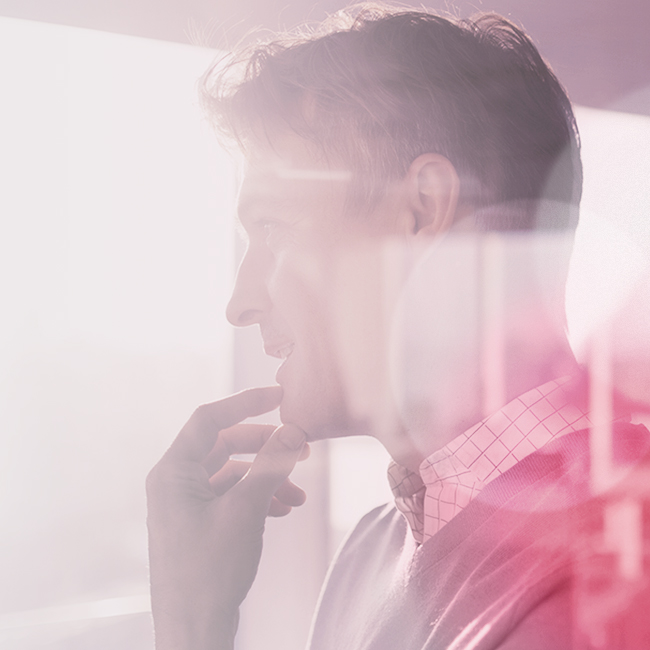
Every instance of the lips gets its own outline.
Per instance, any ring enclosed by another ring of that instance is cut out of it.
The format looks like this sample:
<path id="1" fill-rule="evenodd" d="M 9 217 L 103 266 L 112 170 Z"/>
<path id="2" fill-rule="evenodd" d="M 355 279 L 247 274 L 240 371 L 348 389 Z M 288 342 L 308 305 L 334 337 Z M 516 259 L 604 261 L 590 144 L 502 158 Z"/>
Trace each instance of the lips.
<path id="1" fill-rule="evenodd" d="M 266 343 L 265 341 L 264 347 L 265 353 L 270 356 L 280 359 L 285 360 L 290 356 L 292 352 L 294 347 L 294 343 L 282 342 L 284 343 Z"/>
<path id="2" fill-rule="evenodd" d="M 265 342 L 264 348 L 267 355 L 283 360 L 276 372 L 275 378 L 277 383 L 282 384 L 282 378 L 284 369 L 286 365 L 287 361 L 294 349 L 294 343 L 285 343 L 272 345 Z"/>

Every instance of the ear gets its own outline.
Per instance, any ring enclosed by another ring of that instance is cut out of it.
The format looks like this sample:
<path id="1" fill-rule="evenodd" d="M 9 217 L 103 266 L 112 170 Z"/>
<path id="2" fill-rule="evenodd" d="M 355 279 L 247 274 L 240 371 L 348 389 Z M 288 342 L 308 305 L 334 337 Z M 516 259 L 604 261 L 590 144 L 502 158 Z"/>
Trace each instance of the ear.
<path id="1" fill-rule="evenodd" d="M 438 154 L 428 153 L 421 155 L 412 162 L 406 177 L 407 189 L 413 222 L 413 232 L 423 236 L 433 236 L 441 234 L 450 229 L 454 221 L 458 204 L 460 185 L 459 177 L 454 166 L 447 158 Z"/>

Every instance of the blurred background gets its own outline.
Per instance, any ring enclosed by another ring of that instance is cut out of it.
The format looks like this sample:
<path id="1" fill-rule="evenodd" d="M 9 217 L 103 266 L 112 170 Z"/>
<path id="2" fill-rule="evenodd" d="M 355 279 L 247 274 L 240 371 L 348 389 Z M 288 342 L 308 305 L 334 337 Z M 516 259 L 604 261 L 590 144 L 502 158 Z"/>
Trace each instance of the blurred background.
<path id="1" fill-rule="evenodd" d="M 0 648 L 70 650 L 152 650 L 152 633 L 148 610 L 144 494 L 144 477 L 196 406 L 244 387 L 273 381 L 275 362 L 264 357 L 256 330 L 233 331 L 222 316 L 242 246 L 234 233 L 235 168 L 205 126 L 198 107 L 196 81 L 217 54 L 248 38 L 252 29 L 274 30 L 321 18 L 345 3 L 211 0 L 0 0 L 0 503 Z M 567 298 L 572 339 L 579 353 L 594 330 L 605 324 L 614 337 L 619 387 L 638 400 L 650 395 L 648 345 L 650 334 L 650 44 L 646 36 L 650 6 L 645 0 L 546 1 L 488 0 L 482 3 L 424 3 L 431 8 L 467 15 L 477 10 L 495 10 L 512 18 L 530 33 L 576 102 L 585 169 L 584 203 Z M 308 503 L 285 520 L 270 521 L 261 572 L 243 611 L 238 649 L 278 648 L 296 650 L 304 646 L 312 612 L 327 563 L 346 530 L 370 507 L 391 499 L 385 477 L 386 455 L 368 440 L 352 439 L 319 444 L 295 477 L 309 494 Z"/>

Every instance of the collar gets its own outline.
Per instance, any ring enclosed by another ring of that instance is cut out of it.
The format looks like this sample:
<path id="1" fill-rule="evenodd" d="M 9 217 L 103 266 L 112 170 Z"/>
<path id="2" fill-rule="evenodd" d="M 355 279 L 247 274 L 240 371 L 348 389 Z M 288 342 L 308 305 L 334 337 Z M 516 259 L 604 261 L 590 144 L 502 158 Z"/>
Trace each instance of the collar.
<path id="1" fill-rule="evenodd" d="M 388 467 L 388 476 L 396 506 L 405 515 L 417 543 L 424 543 L 461 511 L 490 482 L 521 460 L 560 435 L 587 428 L 591 425 L 587 412 L 573 402 L 565 386 L 572 378 L 567 376 L 546 383 L 523 394 L 466 431 L 424 460 L 417 474 L 393 462 Z"/>

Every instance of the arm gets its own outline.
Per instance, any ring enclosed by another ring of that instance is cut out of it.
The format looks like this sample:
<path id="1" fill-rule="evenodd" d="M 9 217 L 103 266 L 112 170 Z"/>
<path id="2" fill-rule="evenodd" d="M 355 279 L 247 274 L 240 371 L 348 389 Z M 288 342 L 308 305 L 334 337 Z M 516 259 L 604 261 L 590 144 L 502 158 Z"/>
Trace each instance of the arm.
<path id="1" fill-rule="evenodd" d="M 237 424 L 247 417 L 264 413 L 276 407 L 281 399 L 281 388 L 274 387 L 245 391 L 215 403 L 199 407 L 147 478 L 148 518 L 152 608 L 157 650 L 229 650 L 233 648 L 240 606 L 254 580 L 262 551 L 262 538 L 266 516 L 285 514 L 304 501 L 304 493 L 286 479 L 297 461 L 303 454 L 304 433 L 292 425 L 275 428 L 265 425 Z M 257 452 L 252 464 L 229 460 L 232 454 Z"/>

